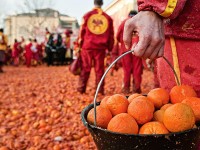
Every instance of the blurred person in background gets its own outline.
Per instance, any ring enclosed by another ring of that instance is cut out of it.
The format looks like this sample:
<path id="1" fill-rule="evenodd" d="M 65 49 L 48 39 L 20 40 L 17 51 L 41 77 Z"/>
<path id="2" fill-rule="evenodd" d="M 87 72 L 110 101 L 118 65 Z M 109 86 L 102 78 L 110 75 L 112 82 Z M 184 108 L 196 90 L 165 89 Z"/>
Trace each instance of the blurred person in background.
<path id="1" fill-rule="evenodd" d="M 7 49 L 5 52 L 5 64 L 8 65 L 12 65 L 13 61 L 12 56 L 12 49 L 10 45 L 9 46 L 8 44 Z"/>
<path id="2" fill-rule="evenodd" d="M 101 78 L 104 73 L 104 60 L 106 52 L 106 50 L 111 51 L 112 51 L 114 40 L 113 20 L 100 8 L 103 4 L 103 0 L 94 0 L 94 4 L 95 8 L 92 10 L 86 13 L 83 17 L 80 33 L 79 38 L 79 43 L 81 50 L 80 54 L 82 59 L 82 68 L 79 80 L 78 89 L 77 87 L 78 92 L 82 93 L 86 93 L 86 88 L 90 73 L 92 66 L 93 63 L 96 76 L 96 83 L 95 81 L 96 86 L 97 86 Z M 103 82 L 100 88 L 99 93 L 104 94 L 104 82 Z"/>
<path id="3" fill-rule="evenodd" d="M 0 28 L 0 73 L 3 73 L 3 67 L 5 60 L 5 51 L 7 50 L 7 46 L 8 40 L 7 42 L 7 37 L 4 33 L 4 32 L 3 28 Z"/>
<path id="4" fill-rule="evenodd" d="M 43 43 L 37 43 L 38 57 L 38 63 L 40 66 L 43 62 L 43 57 L 44 59 L 43 53 L 44 49 L 43 51 Z"/>
<path id="5" fill-rule="evenodd" d="M 128 54 L 121 59 L 123 71 L 124 72 L 122 88 L 122 92 L 126 94 L 130 93 L 131 79 L 131 74 L 132 76 L 132 93 L 141 93 L 141 87 L 143 68 L 142 59 L 132 54 Z M 123 21 L 120 25 L 118 29 L 117 35 L 117 39 L 120 44 L 121 44 L 119 52 L 120 55 L 124 53 L 130 49 L 126 49 L 125 45 L 123 41 L 124 26 L 126 21 L 137 14 L 137 11 L 131 10 L 128 16 L 128 18 Z M 138 41 L 138 37 L 136 36 L 135 35 L 132 39 L 132 42 L 135 43 Z"/>
<path id="6" fill-rule="evenodd" d="M 119 43 L 115 37 L 114 39 L 114 43 L 113 48 L 111 53 L 111 57 L 109 65 L 115 60 L 116 60 L 119 55 Z M 110 71 L 110 75 L 113 76 L 114 75 L 114 71 L 118 71 L 119 67 L 120 69 L 121 64 L 121 60 L 118 60 L 111 69 Z"/>
<path id="7" fill-rule="evenodd" d="M 13 60 L 13 64 L 14 66 L 18 66 L 19 65 L 19 61 L 20 49 L 20 44 L 17 40 L 16 38 L 14 41 L 14 43 L 12 53 Z"/>
<path id="8" fill-rule="evenodd" d="M 39 59 L 38 46 L 37 40 L 35 38 L 32 43 L 31 49 L 32 53 L 32 64 L 35 66 L 37 66 Z"/>
<path id="9" fill-rule="evenodd" d="M 66 52 L 67 62 L 70 63 L 72 62 L 73 58 L 73 49 L 71 47 L 71 35 L 74 33 L 70 30 L 66 29 L 65 34 L 65 40 Z"/>
<path id="10" fill-rule="evenodd" d="M 24 65 L 25 63 L 25 59 L 24 55 L 25 51 L 25 45 L 26 45 L 24 37 L 22 36 L 19 43 L 20 43 L 20 48 L 19 59 L 19 63 L 20 65 Z"/>
<path id="11" fill-rule="evenodd" d="M 29 67 L 31 66 L 32 54 L 32 49 L 31 51 L 32 44 L 32 40 L 33 39 L 29 38 L 27 44 L 25 46 L 25 56 L 26 62 L 26 66 Z"/>

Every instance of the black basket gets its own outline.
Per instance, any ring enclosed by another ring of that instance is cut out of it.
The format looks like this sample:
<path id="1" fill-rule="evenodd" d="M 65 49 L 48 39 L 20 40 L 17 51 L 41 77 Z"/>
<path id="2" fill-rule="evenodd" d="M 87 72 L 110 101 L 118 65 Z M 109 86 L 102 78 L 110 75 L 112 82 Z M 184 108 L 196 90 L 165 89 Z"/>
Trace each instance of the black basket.
<path id="1" fill-rule="evenodd" d="M 108 68 L 105 72 L 101 80 L 98 85 L 95 95 L 94 99 L 94 103 L 88 106 L 82 111 L 81 116 L 83 124 L 85 125 L 91 134 L 98 149 L 99 150 L 200 150 L 200 125 L 197 125 L 197 128 L 194 128 L 183 132 L 171 133 L 167 134 L 151 135 L 128 134 L 123 134 L 110 131 L 107 130 L 96 126 L 96 106 L 100 104 L 101 103 L 96 103 L 97 95 L 102 82 L 105 76 L 113 65 L 121 58 L 127 54 L 133 52 L 133 50 L 130 50 L 123 54 L 114 61 Z M 89 124 L 87 121 L 87 116 L 88 112 L 93 108 L 94 108 L 94 125 Z M 173 68 L 167 59 L 164 56 L 164 58 L 170 66 L 172 69 L 174 73 L 177 80 L 178 85 L 180 83 L 179 82 L 176 74 Z"/>
<path id="2" fill-rule="evenodd" d="M 162 135 L 150 135 L 128 134 L 123 134 L 112 132 L 102 128 L 92 125 L 87 122 L 87 116 L 88 112 L 95 106 L 91 104 L 88 106 L 82 111 L 81 116 L 83 124 L 85 125 L 91 134 L 96 145 L 98 149 L 99 150 L 200 150 L 200 128 L 199 124 L 198 127 L 193 129 L 182 132 L 166 134 Z M 96 104 L 99 105 L 99 103 Z"/>

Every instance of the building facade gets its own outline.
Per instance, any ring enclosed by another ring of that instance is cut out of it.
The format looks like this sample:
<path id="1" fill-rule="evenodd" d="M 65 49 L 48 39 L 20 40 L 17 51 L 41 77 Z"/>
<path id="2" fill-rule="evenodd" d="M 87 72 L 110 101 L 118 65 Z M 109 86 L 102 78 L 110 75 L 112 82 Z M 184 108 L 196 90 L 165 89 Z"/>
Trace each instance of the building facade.
<path id="1" fill-rule="evenodd" d="M 39 9 L 32 13 L 25 13 L 9 16 L 4 20 L 5 29 L 5 33 L 8 37 L 10 45 L 14 42 L 14 39 L 19 39 L 23 36 L 25 39 L 32 38 L 36 38 L 39 42 L 43 42 L 45 39 L 45 32 L 46 34 L 45 27 L 46 29 L 47 27 L 50 32 L 55 32 L 64 33 L 66 29 L 74 31 L 72 36 L 77 36 L 78 34 L 78 30 L 79 26 L 77 21 L 76 18 L 71 17 L 67 15 L 60 14 L 58 11 L 52 9 L 46 8 L 48 9 Z"/>
<path id="2" fill-rule="evenodd" d="M 115 32 L 116 33 L 119 26 L 124 19 L 127 18 L 128 14 L 129 14 L 130 10 L 137 10 L 137 1 L 135 0 L 113 0 L 109 5 L 104 8 L 104 11 L 113 18 L 113 21 Z"/>

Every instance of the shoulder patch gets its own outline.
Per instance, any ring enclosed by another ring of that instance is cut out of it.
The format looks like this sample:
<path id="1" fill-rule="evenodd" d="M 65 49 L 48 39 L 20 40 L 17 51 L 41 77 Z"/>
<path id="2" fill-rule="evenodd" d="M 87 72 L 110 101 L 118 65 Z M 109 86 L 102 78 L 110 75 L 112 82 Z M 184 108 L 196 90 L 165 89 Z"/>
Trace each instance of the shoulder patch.
<path id="1" fill-rule="evenodd" d="M 94 14 L 90 16 L 87 22 L 87 26 L 90 32 L 93 32 L 91 33 L 99 35 L 105 33 L 108 28 L 108 20 L 104 15 L 98 14 Z"/>

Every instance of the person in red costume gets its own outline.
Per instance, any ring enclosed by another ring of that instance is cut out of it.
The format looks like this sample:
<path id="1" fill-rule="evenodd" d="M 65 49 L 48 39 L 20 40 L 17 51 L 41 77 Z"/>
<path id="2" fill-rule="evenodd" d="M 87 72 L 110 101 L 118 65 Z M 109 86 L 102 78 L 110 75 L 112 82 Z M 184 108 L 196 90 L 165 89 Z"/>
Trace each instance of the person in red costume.
<path id="1" fill-rule="evenodd" d="M 131 75 L 131 73 L 133 77 L 132 84 L 133 87 L 132 92 L 135 93 L 141 93 L 141 88 L 142 74 L 143 70 L 142 59 L 138 57 L 131 54 L 129 54 L 122 58 L 122 64 L 124 75 L 122 88 L 122 92 L 126 94 L 130 93 L 130 89 Z M 127 19 L 124 20 L 120 25 L 118 29 L 117 36 L 117 40 L 121 43 L 120 54 L 120 55 L 129 50 L 125 47 L 123 40 L 124 25 L 126 21 L 137 14 L 137 11 L 132 10 L 129 14 Z M 133 43 L 136 43 L 138 39 L 135 35 L 132 40 Z"/>
<path id="2" fill-rule="evenodd" d="M 108 62 L 108 66 L 111 65 L 112 62 L 116 60 L 119 55 L 119 43 L 116 38 L 115 36 L 114 41 L 114 43 L 113 48 L 111 54 L 109 54 L 110 56 L 110 61 Z M 113 76 L 114 76 L 114 71 L 116 71 L 116 73 L 121 66 L 121 60 L 118 60 L 115 64 L 110 70 L 110 75 Z"/>
<path id="3" fill-rule="evenodd" d="M 16 38 L 14 41 L 14 42 L 12 54 L 13 59 L 13 63 L 16 67 L 17 66 L 19 65 L 19 60 L 20 48 L 20 44 L 17 40 Z"/>
<path id="4" fill-rule="evenodd" d="M 199 63 L 200 53 L 200 14 L 199 16 L 200 8 L 200 1 L 198 0 L 188 1 L 190 0 L 162 0 L 152 1 L 142 0 L 138 0 L 138 8 L 140 12 L 134 17 L 126 22 L 124 31 L 125 30 L 123 38 L 126 45 L 129 50 L 131 47 L 131 38 L 133 32 L 137 32 L 139 37 L 139 41 L 134 48 L 134 55 L 153 60 L 164 55 L 171 63 L 173 65 L 181 84 L 185 84 L 189 85 L 193 87 L 197 93 L 198 97 L 200 97 L 200 67 Z M 177 84 L 172 71 L 168 65 L 163 58 L 156 59 L 157 67 L 157 75 L 159 82 L 160 86 L 170 91 L 171 88 Z"/>
<path id="5" fill-rule="evenodd" d="M 33 56 L 31 48 L 32 46 L 32 41 L 30 38 L 29 40 L 25 47 L 25 54 L 26 62 L 26 66 L 29 67 L 31 66 L 32 54 Z"/>
<path id="6" fill-rule="evenodd" d="M 4 33 L 4 32 L 3 28 L 0 28 L 0 73 L 3 73 L 3 69 L 2 69 L 5 62 L 5 52 L 7 49 L 8 41 L 7 37 Z"/>
<path id="7" fill-rule="evenodd" d="M 85 93 L 86 89 L 87 82 L 89 78 L 90 72 L 92 67 L 92 63 L 94 60 L 94 67 L 96 75 L 96 86 L 97 86 L 104 72 L 104 61 L 106 50 L 111 51 L 113 47 L 114 39 L 113 21 L 110 16 L 105 13 L 101 8 L 103 4 L 103 0 L 94 0 L 94 2 L 95 8 L 87 13 L 83 16 L 83 20 L 80 31 L 79 40 L 79 44 L 81 48 L 82 68 L 79 81 L 79 86 L 77 90 L 81 93 Z M 104 82 L 100 88 L 99 93 L 104 94 Z"/>
<path id="8" fill-rule="evenodd" d="M 66 48 L 70 48 L 71 47 L 70 43 L 71 45 L 71 35 L 74 33 L 70 30 L 66 29 L 65 33 L 66 37 L 65 41 L 66 47 Z"/>
<path id="9" fill-rule="evenodd" d="M 66 53 L 68 56 L 67 59 L 70 63 L 73 59 L 73 50 L 70 48 L 72 48 L 71 43 L 71 35 L 73 34 L 72 30 L 70 30 L 66 29 L 65 34 L 65 39 Z M 69 53 L 71 55 L 68 55 Z"/>

